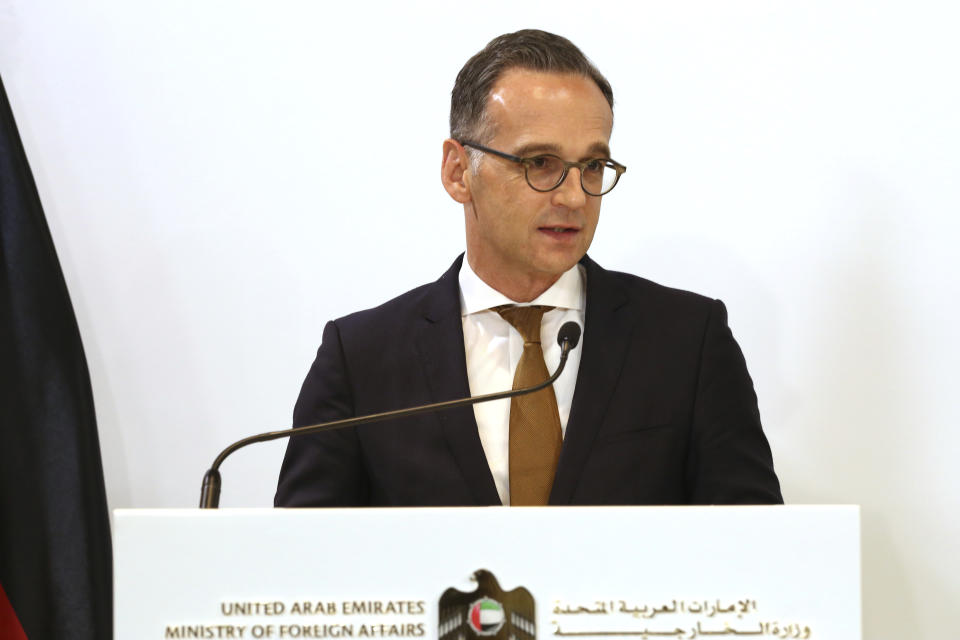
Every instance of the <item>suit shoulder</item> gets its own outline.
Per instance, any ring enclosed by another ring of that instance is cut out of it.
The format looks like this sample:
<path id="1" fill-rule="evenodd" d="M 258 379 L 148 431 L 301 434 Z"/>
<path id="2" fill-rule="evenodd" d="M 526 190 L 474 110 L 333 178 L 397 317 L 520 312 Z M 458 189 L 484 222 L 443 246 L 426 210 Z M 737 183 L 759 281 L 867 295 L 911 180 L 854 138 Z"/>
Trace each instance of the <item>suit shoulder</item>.
<path id="1" fill-rule="evenodd" d="M 375 325 L 379 328 L 392 318 L 406 318 L 411 311 L 421 308 L 428 292 L 435 283 L 422 285 L 374 307 L 357 311 L 338 318 L 334 322 L 341 328 L 347 327 L 355 329 Z"/>
<path id="2" fill-rule="evenodd" d="M 352 333 L 359 332 L 371 339 L 378 335 L 388 334 L 392 336 L 410 331 L 415 324 L 412 320 L 416 318 L 436 319 L 454 314 L 459 318 L 460 310 L 460 303 L 458 275 L 462 258 L 458 258 L 448 270 L 436 281 L 416 287 L 377 306 L 349 314 L 334 321 L 339 329 Z"/>
<path id="3" fill-rule="evenodd" d="M 641 302 L 645 304 L 662 305 L 678 309 L 686 309 L 690 311 L 699 310 L 707 311 L 714 306 L 721 303 L 716 299 L 697 293 L 681 289 L 666 286 L 642 277 L 623 272 L 613 271 L 605 271 L 606 275 L 610 277 L 627 296 L 632 301 Z"/>

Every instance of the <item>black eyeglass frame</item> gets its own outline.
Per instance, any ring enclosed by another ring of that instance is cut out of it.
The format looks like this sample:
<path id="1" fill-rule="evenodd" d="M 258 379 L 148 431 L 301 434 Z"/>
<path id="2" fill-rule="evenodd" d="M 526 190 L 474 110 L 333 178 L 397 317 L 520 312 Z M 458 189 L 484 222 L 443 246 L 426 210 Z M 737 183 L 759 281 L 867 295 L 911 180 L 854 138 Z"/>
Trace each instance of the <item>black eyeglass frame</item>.
<path id="1" fill-rule="evenodd" d="M 617 184 L 622 174 L 626 172 L 627 167 L 609 158 L 596 158 L 583 162 L 575 162 L 567 161 L 554 154 L 540 154 L 528 157 L 521 157 L 487 147 L 471 142 L 458 140 L 457 142 L 463 146 L 472 148 L 485 153 L 489 153 L 510 161 L 520 164 L 524 167 L 525 178 L 529 186 L 537 192 L 545 193 L 557 189 L 565 180 L 571 167 L 577 167 L 580 171 L 580 184 L 583 191 L 589 195 L 597 197 L 605 195 L 611 191 Z M 528 171 L 531 162 L 544 157 L 555 158 L 565 165 L 557 182 L 552 187 L 545 189 L 538 188 L 530 182 Z M 610 188 L 600 193 L 594 193 L 587 189 L 583 182 L 584 171 L 591 163 L 600 161 L 616 172 L 616 176 Z"/>

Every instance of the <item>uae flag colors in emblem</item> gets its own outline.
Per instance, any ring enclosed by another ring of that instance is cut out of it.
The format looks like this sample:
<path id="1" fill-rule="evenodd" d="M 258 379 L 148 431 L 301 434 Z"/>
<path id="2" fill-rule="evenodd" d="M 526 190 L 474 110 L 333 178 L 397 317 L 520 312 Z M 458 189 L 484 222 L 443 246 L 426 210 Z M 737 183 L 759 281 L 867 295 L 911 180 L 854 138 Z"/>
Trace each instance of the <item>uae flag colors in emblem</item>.
<path id="1" fill-rule="evenodd" d="M 498 602 L 490 598 L 485 597 L 475 602 L 471 607 L 469 613 L 469 623 L 471 627 L 478 635 L 485 636 L 491 636 L 496 634 L 502 627 L 505 620 L 505 616 L 503 606 Z"/>

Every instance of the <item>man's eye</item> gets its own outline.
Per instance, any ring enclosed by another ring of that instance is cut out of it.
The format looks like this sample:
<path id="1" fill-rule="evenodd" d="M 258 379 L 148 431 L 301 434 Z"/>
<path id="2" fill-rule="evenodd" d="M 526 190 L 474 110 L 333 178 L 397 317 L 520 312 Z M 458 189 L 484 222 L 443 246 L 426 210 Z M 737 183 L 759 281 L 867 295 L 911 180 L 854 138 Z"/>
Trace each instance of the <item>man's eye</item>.
<path id="1" fill-rule="evenodd" d="M 602 172 L 605 166 L 605 162 L 599 159 L 595 159 L 590 161 L 586 163 L 586 170 L 592 172 Z"/>
<path id="2" fill-rule="evenodd" d="M 550 163 L 550 158 L 546 156 L 539 156 L 531 158 L 531 166 L 537 169 L 542 169 L 547 167 Z"/>

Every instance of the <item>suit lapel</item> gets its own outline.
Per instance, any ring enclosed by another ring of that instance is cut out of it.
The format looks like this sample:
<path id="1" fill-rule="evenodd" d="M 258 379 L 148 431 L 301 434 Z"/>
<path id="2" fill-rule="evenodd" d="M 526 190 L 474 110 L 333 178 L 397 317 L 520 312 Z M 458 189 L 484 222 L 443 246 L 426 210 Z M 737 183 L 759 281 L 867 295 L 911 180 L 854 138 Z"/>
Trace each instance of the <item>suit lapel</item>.
<path id="1" fill-rule="evenodd" d="M 627 298 L 613 277 L 587 257 L 581 261 L 586 268 L 587 302 L 582 354 L 575 391 L 556 476 L 549 501 L 551 505 L 561 505 L 570 503 L 621 372 L 633 327 L 629 313 L 617 313 L 627 303 Z"/>
<path id="2" fill-rule="evenodd" d="M 416 344 L 432 401 L 437 402 L 470 396 L 467 376 L 460 306 L 458 274 L 463 260 L 462 254 L 441 278 L 427 289 L 424 299 Z M 450 448 L 478 505 L 500 505 L 500 499 L 482 447 L 472 406 L 436 412 Z"/>

